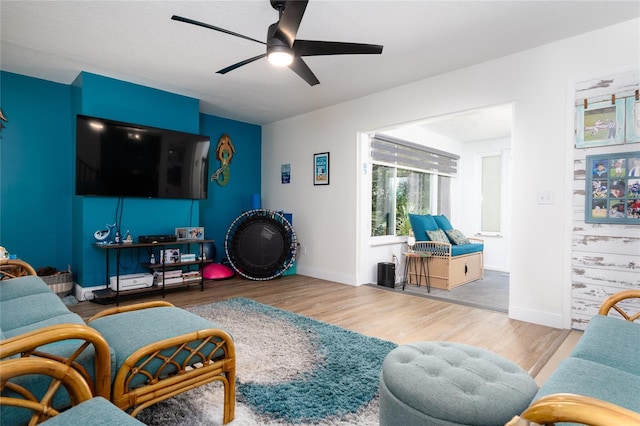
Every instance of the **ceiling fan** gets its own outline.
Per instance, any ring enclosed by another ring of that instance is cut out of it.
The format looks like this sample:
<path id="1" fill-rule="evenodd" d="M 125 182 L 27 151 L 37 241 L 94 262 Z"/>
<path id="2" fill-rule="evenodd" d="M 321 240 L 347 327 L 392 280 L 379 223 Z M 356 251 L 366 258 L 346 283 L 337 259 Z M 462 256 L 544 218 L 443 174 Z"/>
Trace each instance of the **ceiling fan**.
<path id="1" fill-rule="evenodd" d="M 303 56 L 359 54 L 381 54 L 383 46 L 370 44 L 301 40 L 295 38 L 309 0 L 270 0 L 272 7 L 279 12 L 279 21 L 269 26 L 267 34 L 267 41 L 265 42 L 228 30 L 208 24 L 179 16 L 173 15 L 170 19 L 203 27 L 266 45 L 266 52 L 257 56 L 247 59 L 217 71 L 220 74 L 225 74 L 247 64 L 266 57 L 275 65 L 287 66 L 312 86 L 319 84 L 319 80 L 303 60 Z"/>

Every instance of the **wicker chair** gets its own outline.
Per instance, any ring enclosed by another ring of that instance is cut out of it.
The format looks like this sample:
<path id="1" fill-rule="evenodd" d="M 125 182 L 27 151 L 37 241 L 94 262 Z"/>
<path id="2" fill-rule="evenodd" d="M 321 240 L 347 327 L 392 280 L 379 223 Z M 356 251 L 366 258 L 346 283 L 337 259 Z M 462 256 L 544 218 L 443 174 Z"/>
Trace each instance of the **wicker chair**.
<path id="1" fill-rule="evenodd" d="M 211 322 L 165 302 L 150 302 L 108 309 L 92 317 L 86 324 L 76 315 L 69 311 L 41 279 L 24 275 L 36 275 L 32 268 L 22 261 L 10 260 L 2 264 L 15 278 L 0 281 L 0 299 L 5 307 L 21 310 L 19 294 L 24 291 L 27 295 L 32 287 L 44 307 L 55 306 L 56 316 L 48 322 L 61 322 L 14 335 L 8 334 L 0 343 L 0 369 L 4 381 L 5 362 L 17 356 L 58 361 L 71 367 L 87 382 L 92 395 L 104 397 L 135 417 L 144 408 L 201 385 L 219 380 L 224 386 L 223 424 L 233 420 L 235 409 L 235 348 L 231 336 Z M 3 299 L 3 289 L 7 289 L 7 301 Z M 115 368 L 112 376 L 112 351 Z M 42 312 L 36 314 L 41 321 Z"/>
<path id="2" fill-rule="evenodd" d="M 0 280 L 14 278 L 22 276 L 32 275 L 36 275 L 36 272 L 32 266 L 25 262 L 17 259 L 0 259 Z"/>
<path id="3" fill-rule="evenodd" d="M 51 425 L 91 424 L 95 426 L 99 424 L 109 425 L 116 424 L 124 426 L 144 425 L 106 400 L 101 397 L 93 397 L 91 389 L 80 374 L 73 367 L 54 360 L 26 357 L 2 361 L 2 378 L 0 382 L 0 407 L 11 407 L 23 411 L 29 419 L 29 425 L 44 423 Z M 34 376 L 41 377 L 49 383 L 46 391 L 42 394 L 33 392 L 22 383 L 21 379 Z M 65 389 L 70 398 L 72 407 L 65 410 L 55 404 L 54 394 L 60 386 Z"/>

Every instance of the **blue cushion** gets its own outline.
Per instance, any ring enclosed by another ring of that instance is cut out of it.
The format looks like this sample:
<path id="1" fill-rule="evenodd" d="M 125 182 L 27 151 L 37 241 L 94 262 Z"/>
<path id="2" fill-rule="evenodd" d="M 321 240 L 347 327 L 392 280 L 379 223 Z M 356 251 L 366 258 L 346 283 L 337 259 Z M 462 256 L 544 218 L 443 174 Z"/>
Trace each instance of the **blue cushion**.
<path id="1" fill-rule="evenodd" d="M 43 293 L 28 295 L 16 299 L 0 302 L 0 310 L 2 313 L 0 321 L 5 336 L 9 337 L 49 325 L 65 323 L 84 324 L 80 316 L 71 313 L 58 296 L 49 290 L 48 293 Z"/>
<path id="2" fill-rule="evenodd" d="M 428 241 L 429 239 L 426 230 L 433 231 L 439 229 L 437 224 L 434 219 L 432 215 L 426 215 L 408 214 L 410 222 L 416 241 Z"/>
<path id="3" fill-rule="evenodd" d="M 597 315 L 592 317 L 584 334 L 580 339 L 572 352 L 571 356 L 588 360 L 603 364 L 640 376 L 640 324 L 629 322 L 619 318 Z"/>
<path id="4" fill-rule="evenodd" d="M 453 228 L 448 219 L 445 215 L 434 215 L 433 217 L 438 227 L 444 231 L 450 230 L 453 229 Z"/>
<path id="5" fill-rule="evenodd" d="M 48 286 L 46 284 L 40 277 L 34 276 L 25 276 L 7 280 L 3 280 L 0 289 L 0 301 L 7 301 L 28 295 L 46 293 L 52 293 Z"/>
<path id="6" fill-rule="evenodd" d="M 175 337 L 195 331 L 221 327 L 203 318 L 182 309 L 174 307 L 158 307 L 115 314 L 96 319 L 88 325 L 100 332 L 114 350 L 116 359 L 116 371 L 120 369 L 123 364 L 131 354 L 142 347 L 168 338 Z M 143 384 L 147 379 L 145 375 L 139 374 L 131 380 L 130 387 L 134 387 Z M 190 353 L 185 349 L 177 358 L 177 362 L 182 362 Z M 160 362 L 153 361 L 147 369 L 152 370 L 160 367 Z M 145 332 L 141 333 L 141 324 L 152 325 L 144 328 Z M 207 355 L 210 348 L 205 347 L 201 352 Z M 200 361 L 199 356 L 193 356 L 194 363 Z M 171 354 L 174 350 L 168 350 L 165 355 Z"/>
<path id="7" fill-rule="evenodd" d="M 97 426 L 105 426 L 120 425 L 125 426 L 132 425 L 144 425 L 144 424 L 120 409 L 102 397 L 95 397 L 76 406 L 42 423 L 48 426 L 88 425 Z"/>
<path id="8" fill-rule="evenodd" d="M 452 245 L 451 250 L 451 256 L 457 256 L 461 255 L 474 253 L 483 251 L 483 244 L 477 243 L 469 243 L 471 244 L 457 245 Z"/>
<path id="9" fill-rule="evenodd" d="M 544 396 L 556 393 L 573 393 L 601 399 L 640 413 L 640 388 L 638 384 L 638 376 L 619 369 L 591 361 L 573 357 L 569 357 L 562 361 L 554 372 L 539 390 L 534 399 L 534 401 Z M 616 347 L 608 346 L 612 353 Z"/>

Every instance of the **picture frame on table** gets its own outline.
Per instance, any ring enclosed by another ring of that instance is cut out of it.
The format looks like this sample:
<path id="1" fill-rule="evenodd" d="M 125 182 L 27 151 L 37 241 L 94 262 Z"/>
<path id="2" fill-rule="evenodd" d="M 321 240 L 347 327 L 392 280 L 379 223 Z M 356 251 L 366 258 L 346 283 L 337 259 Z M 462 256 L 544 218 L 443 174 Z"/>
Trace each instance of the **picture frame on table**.
<path id="1" fill-rule="evenodd" d="M 175 229 L 175 233 L 177 240 L 204 240 L 204 227 L 180 227 Z"/>
<path id="2" fill-rule="evenodd" d="M 322 153 L 317 153 L 313 155 L 314 176 L 313 180 L 314 185 L 329 185 L 330 181 L 330 161 L 329 152 Z"/>
<path id="3" fill-rule="evenodd" d="M 621 144 L 625 143 L 625 113 L 626 105 L 624 99 L 616 99 L 613 103 L 609 100 L 597 102 L 588 103 L 586 109 L 584 104 L 576 106 L 576 148 L 583 148 Z"/>

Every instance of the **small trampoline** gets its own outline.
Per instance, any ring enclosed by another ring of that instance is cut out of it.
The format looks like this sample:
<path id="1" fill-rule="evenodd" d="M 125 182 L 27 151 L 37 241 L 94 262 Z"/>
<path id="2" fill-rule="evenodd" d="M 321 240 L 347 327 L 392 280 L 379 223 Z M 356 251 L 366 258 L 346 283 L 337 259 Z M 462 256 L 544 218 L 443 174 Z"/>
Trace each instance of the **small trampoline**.
<path id="1" fill-rule="evenodd" d="M 242 213 L 229 227 L 225 240 L 225 251 L 230 264 L 237 273 L 252 280 L 270 280 L 283 274 L 295 261 L 297 242 L 295 231 L 287 219 L 281 213 L 263 209 L 257 209 Z"/>

